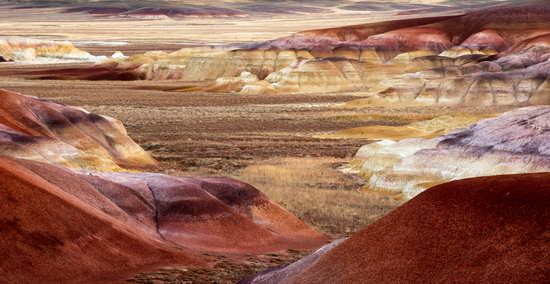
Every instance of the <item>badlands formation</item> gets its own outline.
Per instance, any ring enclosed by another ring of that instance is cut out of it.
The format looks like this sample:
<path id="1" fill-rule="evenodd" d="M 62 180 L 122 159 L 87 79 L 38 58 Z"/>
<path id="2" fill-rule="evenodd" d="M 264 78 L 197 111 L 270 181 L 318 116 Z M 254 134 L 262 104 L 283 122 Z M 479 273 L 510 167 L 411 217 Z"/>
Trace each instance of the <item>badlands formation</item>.
<path id="1" fill-rule="evenodd" d="M 541 172 L 550 171 L 550 162 L 548 150 L 550 146 L 548 133 L 550 117 L 550 106 L 534 106 L 514 110 L 495 118 L 483 120 L 467 128 L 431 139 L 415 138 L 398 141 L 385 140 L 364 146 L 358 152 L 356 156 L 362 174 L 368 181 L 366 185 L 369 189 L 402 195 L 404 199 L 410 199 L 427 188 L 446 181 L 481 176 Z"/>
<path id="2" fill-rule="evenodd" d="M 548 73 L 550 69 L 550 5 L 545 1 L 407 1 L 312 1 L 307 5 L 302 1 L 205 1 L 200 5 L 186 1 L 60 1 L 0 0 L 0 27 L 7 32 L 0 39 L 0 87 L 22 92 L 0 90 L 0 283 L 36 283 L 205 282 L 204 273 L 211 267 L 232 274 L 238 260 L 254 268 L 234 275 L 251 275 L 266 267 L 279 266 L 243 279 L 241 283 L 346 283 L 475 282 L 550 283 L 548 226 L 550 121 Z M 255 267 L 255 258 L 320 248 L 329 238 L 308 223 L 339 239 L 287 267 L 289 259 L 272 258 L 269 265 Z M 263 193 L 250 184 L 226 177 L 197 177 L 205 165 L 226 176 L 242 177 L 266 187 Z M 403 206 L 357 233 L 356 223 L 379 218 L 403 201 Z M 349 175 L 344 167 L 358 147 L 370 141 L 356 153 L 354 165 L 361 176 Z M 124 117 L 129 133 L 119 120 L 84 110 Z M 209 280 L 223 282 L 230 276 L 210 275 Z M 52 98 L 76 107 L 21 93 Z M 173 280 L 167 271 L 179 272 Z M 290 210 L 271 201 L 266 194 Z M 177 172 L 194 177 L 175 176 Z M 19 35 L 38 35 L 36 39 Z"/>
<path id="3" fill-rule="evenodd" d="M 91 113 L 84 110 L 0 89 L 0 155 L 32 160 L 59 165 L 72 168 L 117 171 L 123 168 L 154 168 L 157 162 L 146 152 L 128 137 L 122 122 L 112 118 Z"/>
<path id="4" fill-rule="evenodd" d="M 550 173 L 514 175 L 468 179 L 442 184 L 423 193 L 357 234 L 349 238 L 324 247 L 314 254 L 286 267 L 265 272 L 240 283 L 445 283 L 451 282 L 472 283 L 545 283 L 550 281 L 548 270 L 550 255 L 548 232 L 550 228 L 548 221 L 550 196 Z"/>
<path id="5" fill-rule="evenodd" d="M 306 93 L 359 91 L 368 94 L 368 98 L 349 103 L 349 106 L 384 105 L 529 105 L 546 104 L 547 79 L 548 39 L 550 33 L 549 16 L 550 5 L 541 0 L 466 11 L 463 15 L 443 16 L 420 16 L 415 18 L 301 32 L 288 36 L 227 51 L 220 47 L 186 48 L 173 53 L 151 52 L 102 63 L 90 68 L 73 68 L 49 73 L 42 78 L 106 80 L 173 80 L 189 82 L 211 82 L 205 87 L 183 88 L 179 91 L 236 92 L 251 94 L 272 93 Z"/>
<path id="6" fill-rule="evenodd" d="M 76 282 L 115 283 L 126 279 L 138 271 L 173 264 L 189 266 L 204 266 L 208 262 L 199 255 L 204 252 L 237 254 L 271 252 L 289 248 L 300 249 L 316 248 L 325 242 L 325 237 L 271 201 L 262 193 L 248 184 L 227 178 L 209 178 L 197 179 L 142 172 L 128 172 L 123 168 L 138 168 L 155 165 L 155 161 L 126 135 L 125 129 L 119 121 L 67 106 L 11 92 L 1 91 L 0 122 L 1 136 L 0 181 L 2 204 L 0 221 L 2 237 L 0 243 L 2 253 L 0 283 L 72 283 Z M 33 267 L 31 274 L 27 267 Z"/>

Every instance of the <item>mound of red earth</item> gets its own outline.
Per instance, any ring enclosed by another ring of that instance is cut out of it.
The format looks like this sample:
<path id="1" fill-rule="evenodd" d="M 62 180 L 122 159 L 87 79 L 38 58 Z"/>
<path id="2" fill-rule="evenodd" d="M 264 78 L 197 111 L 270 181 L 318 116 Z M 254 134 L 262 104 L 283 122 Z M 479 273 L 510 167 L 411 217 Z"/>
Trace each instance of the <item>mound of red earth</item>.
<path id="1" fill-rule="evenodd" d="M 325 237 L 270 200 L 262 193 L 250 185 L 229 178 L 209 178 L 197 179 L 142 172 L 124 172 L 124 167 L 141 168 L 154 165 L 155 161 L 126 135 L 126 131 L 120 122 L 79 109 L 2 90 L 0 104 L 0 215 L 0 283 L 119 283 L 134 273 L 167 265 L 206 265 L 200 253 L 241 254 L 273 252 L 288 249 L 309 249 L 318 247 L 326 241 Z"/>
<path id="2" fill-rule="evenodd" d="M 18 160 L 0 157 L 0 199 L 2 203 L 0 210 L 0 248 L 2 255 L 0 262 L 0 283 L 118 283 L 133 273 L 165 265 L 204 265 L 199 254 L 204 252 L 241 254 L 269 252 L 292 248 L 297 249 L 310 249 L 324 244 L 325 238 L 279 206 L 270 202 L 267 197 L 251 186 L 234 180 L 221 178 L 192 179 L 148 173 L 126 173 L 78 172 L 60 167 L 27 160 Z"/>
<path id="3" fill-rule="evenodd" d="M 0 155 L 29 159 L 62 165 L 75 168 L 80 168 L 104 170 L 118 170 L 122 167 L 129 168 L 149 168 L 156 166 L 156 161 L 132 140 L 128 136 L 121 122 L 112 118 L 91 113 L 84 110 L 0 89 Z"/>
<path id="4" fill-rule="evenodd" d="M 0 282 L 5 283 L 119 283 L 141 269 L 174 263 L 180 263 L 186 265 L 201 265 L 200 259 L 136 226 L 136 222 L 128 222 L 129 217 L 124 212 L 102 195 L 82 178 L 78 179 L 61 169 L 33 162 L 24 162 L 0 158 L 0 199 L 2 203 L 0 210 L 0 249 L 2 253 L 0 260 Z M 59 179 L 59 184 L 51 183 L 29 169 L 25 165 L 41 168 Z"/>
<path id="5" fill-rule="evenodd" d="M 550 173 L 538 174 L 495 176 L 461 180 L 440 185 L 426 191 L 367 228 L 341 243 L 323 248 L 317 253 L 285 268 L 265 272 L 242 283 L 447 283 L 451 282 L 470 283 L 548 283 L 550 279 L 550 221 Z"/>

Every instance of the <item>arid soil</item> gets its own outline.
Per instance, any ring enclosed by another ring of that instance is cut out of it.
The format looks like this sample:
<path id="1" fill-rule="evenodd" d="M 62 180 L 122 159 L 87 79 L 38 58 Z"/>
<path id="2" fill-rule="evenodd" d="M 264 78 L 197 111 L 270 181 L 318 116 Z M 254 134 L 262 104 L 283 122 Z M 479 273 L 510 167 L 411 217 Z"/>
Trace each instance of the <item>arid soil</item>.
<path id="1" fill-rule="evenodd" d="M 334 169 L 350 159 L 361 145 L 369 142 L 365 139 L 326 139 L 312 138 L 317 134 L 364 124 L 361 120 L 342 121 L 334 118 L 327 112 L 333 103 L 344 102 L 354 98 L 346 95 L 302 96 L 250 96 L 219 94 L 187 94 L 149 90 L 159 86 L 166 86 L 169 82 L 101 82 L 28 80 L 14 75 L 16 70 L 30 70 L 34 68 L 11 65 L 2 69 L 1 88 L 17 91 L 71 105 L 83 107 L 87 110 L 117 118 L 124 122 L 130 136 L 160 162 L 159 171 L 175 175 L 198 176 L 246 176 L 246 181 L 270 188 L 269 195 L 278 194 L 270 179 L 258 181 L 262 175 L 247 167 L 260 165 L 289 157 L 294 157 L 293 163 L 301 163 L 300 157 L 311 160 L 323 157 L 334 157 L 330 164 L 320 163 L 334 179 L 329 185 L 313 176 L 304 175 L 308 180 L 287 180 L 291 184 L 306 184 L 307 190 L 312 191 L 318 189 L 318 184 L 337 195 L 339 190 L 359 192 L 362 183 Z M 213 256 L 212 268 L 208 269 L 167 268 L 157 271 L 141 273 L 130 281 L 138 283 L 233 283 L 242 278 L 273 266 L 291 263 L 309 253 L 295 251 L 238 259 L 234 257 Z M 330 216 L 322 216 L 323 222 L 317 217 L 320 211 L 319 207 L 308 210 L 311 217 L 297 216 L 334 237 L 352 233 L 351 227 L 340 231 L 340 223 L 331 228 L 323 225 L 329 222 Z M 275 201 L 294 209 L 295 203 L 292 199 L 285 204 L 280 198 Z M 394 208 L 395 202 L 383 207 L 382 214 Z M 348 180 L 344 189 L 337 182 L 342 180 Z M 338 110 L 333 113 L 348 114 L 346 110 Z M 319 200 L 313 199 L 311 205 L 320 204 Z M 290 209 L 295 214 L 308 213 Z M 353 231 L 362 228 L 356 224 Z M 351 218 L 357 219 L 359 215 L 355 214 Z M 366 203 L 362 208 L 371 208 Z"/>
<path id="2" fill-rule="evenodd" d="M 45 65 L 31 66 L 8 64 L 0 68 L 0 87 L 87 109 L 96 113 L 115 117 L 123 121 L 131 137 L 161 163 L 157 171 L 175 175 L 198 176 L 231 176 L 250 183 L 303 220 L 334 239 L 348 236 L 385 215 L 401 203 L 390 198 L 361 192 L 362 180 L 340 171 L 352 158 L 361 146 L 370 142 L 366 138 L 356 139 L 344 138 L 320 139 L 319 135 L 350 128 L 371 125 L 401 125 L 445 114 L 449 115 L 499 113 L 506 109 L 470 108 L 406 108 L 402 109 L 380 108 L 349 109 L 337 106 L 358 97 L 346 94 L 314 95 L 261 95 L 203 94 L 168 92 L 157 90 L 177 83 L 164 81 L 159 82 L 141 81 L 130 82 L 112 81 L 93 82 L 87 81 L 50 81 L 34 80 L 18 75 L 18 71 L 33 71 L 51 67 Z M 210 270 L 190 270 L 170 268 L 138 275 L 131 281 L 141 283 L 228 283 L 272 266 L 291 263 L 305 252 L 282 252 L 269 256 L 253 256 L 246 260 L 224 259 L 214 262 Z"/>
<path id="3" fill-rule="evenodd" d="M 211 267 L 207 268 L 166 267 L 155 271 L 143 272 L 128 280 L 129 283 L 145 284 L 160 283 L 176 283 L 180 284 L 195 283 L 210 283 L 231 284 L 236 283 L 243 278 L 263 270 L 291 263 L 300 259 L 309 253 L 305 251 L 288 250 L 280 253 L 273 253 L 262 255 L 250 255 L 237 258 L 217 255 L 206 255 L 204 256 L 213 260 Z"/>

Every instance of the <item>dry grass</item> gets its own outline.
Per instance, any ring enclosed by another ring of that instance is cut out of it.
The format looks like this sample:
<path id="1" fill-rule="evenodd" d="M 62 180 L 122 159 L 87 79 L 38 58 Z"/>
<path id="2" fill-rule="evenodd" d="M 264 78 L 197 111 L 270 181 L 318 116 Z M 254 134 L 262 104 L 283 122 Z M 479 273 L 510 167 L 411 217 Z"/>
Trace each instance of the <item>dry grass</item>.
<path id="1" fill-rule="evenodd" d="M 371 223 L 377 220 L 399 205 L 397 201 L 387 197 L 375 195 L 361 190 L 362 180 L 353 175 L 345 174 L 336 169 L 345 161 L 333 158 L 284 158 L 269 161 L 247 167 L 236 177 L 257 187 L 270 197 L 273 201 L 277 202 L 306 222 L 327 234 L 337 238 L 351 235 Z"/>
<path id="2" fill-rule="evenodd" d="M 391 118 L 379 125 L 372 125 L 360 127 L 356 127 L 318 136 L 321 138 L 362 138 L 374 140 L 379 140 L 388 139 L 396 141 L 409 138 L 421 138 L 430 139 L 447 133 L 457 129 L 467 127 L 483 119 L 493 117 L 492 115 L 445 115 L 429 119 L 416 121 L 402 126 L 390 125 L 386 125 L 387 123 L 392 124 L 396 122 L 403 121 L 404 118 L 397 117 Z"/>

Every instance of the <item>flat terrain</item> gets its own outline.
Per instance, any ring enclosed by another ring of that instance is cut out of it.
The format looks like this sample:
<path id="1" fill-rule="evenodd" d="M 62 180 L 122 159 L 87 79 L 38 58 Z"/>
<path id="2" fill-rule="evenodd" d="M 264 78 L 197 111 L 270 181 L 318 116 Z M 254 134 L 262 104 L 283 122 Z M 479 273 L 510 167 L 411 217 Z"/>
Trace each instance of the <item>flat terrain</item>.
<path id="1" fill-rule="evenodd" d="M 349 0 L 327 1 L 323 0 L 303 2 L 302 1 L 203 1 L 199 4 L 195 1 L 127 1 L 91 1 L 78 2 L 70 1 L 5 1 L 0 1 L 0 28 L 4 36 L 29 36 L 37 38 L 61 40 L 70 40 L 78 47 L 91 52 L 96 55 L 111 54 L 118 49 L 126 54 L 133 54 L 151 50 L 174 51 L 186 46 L 195 45 L 237 45 L 269 40 L 306 30 L 370 23 L 383 21 L 418 17 L 418 14 L 431 15 L 450 15 L 462 13 L 462 8 L 453 1 L 365 1 Z M 190 15 L 174 18 L 165 17 L 149 19 L 122 16 L 104 11 L 114 7 L 130 7 L 144 5 L 164 9 L 207 9 L 216 8 L 229 9 L 240 13 L 236 16 L 208 16 Z M 85 12 L 68 12 L 71 7 L 93 7 L 105 10 L 97 14 Z M 409 9 L 418 9 L 418 13 L 398 13 Z M 498 3 L 502 0 L 484 1 L 486 5 Z M 462 1 L 474 5 L 484 5 L 477 2 Z"/>

